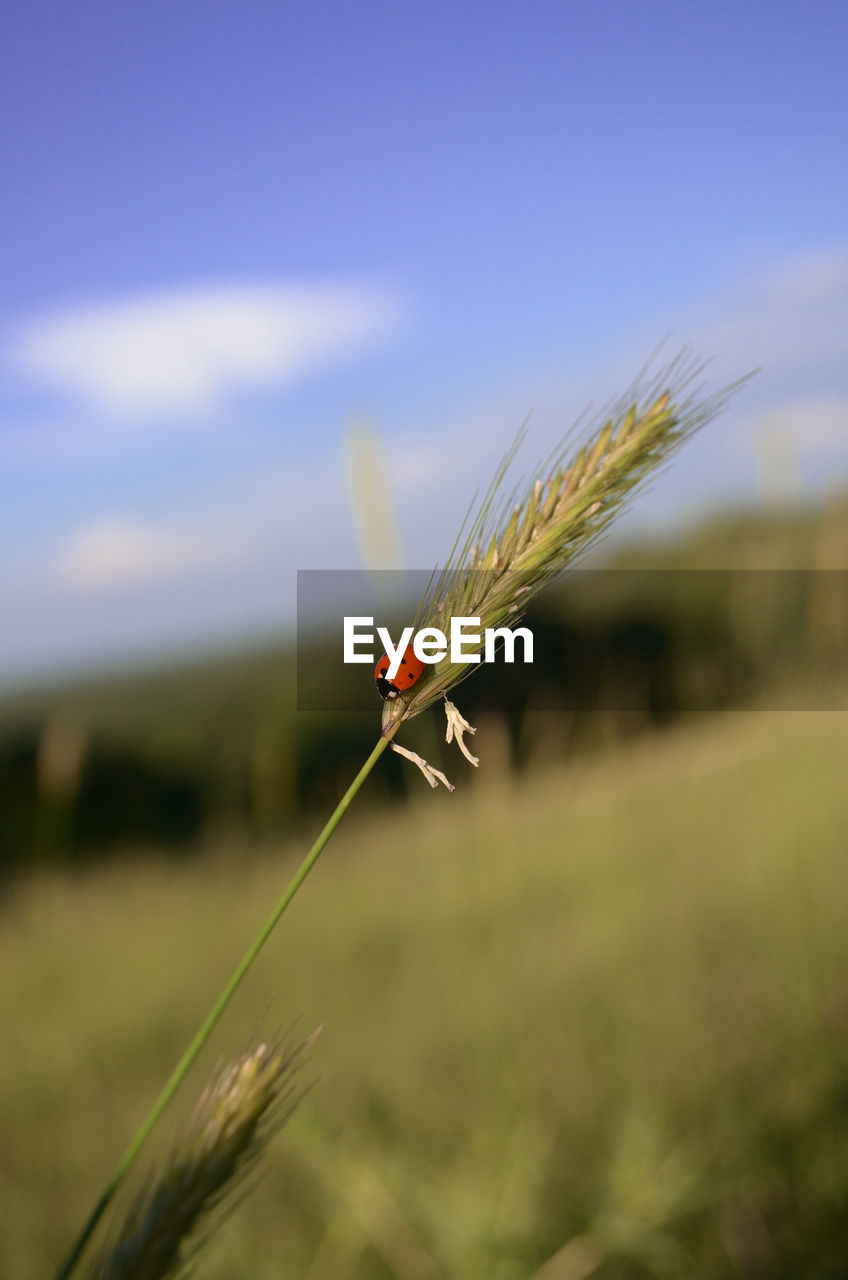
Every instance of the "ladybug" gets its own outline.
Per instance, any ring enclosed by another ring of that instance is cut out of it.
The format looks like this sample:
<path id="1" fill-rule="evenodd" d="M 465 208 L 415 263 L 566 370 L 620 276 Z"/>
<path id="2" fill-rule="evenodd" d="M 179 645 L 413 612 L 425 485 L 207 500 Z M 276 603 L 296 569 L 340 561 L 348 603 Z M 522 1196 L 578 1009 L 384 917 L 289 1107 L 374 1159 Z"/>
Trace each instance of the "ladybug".
<path id="1" fill-rule="evenodd" d="M 388 655 L 383 655 L 377 664 L 375 671 L 375 678 L 377 690 L 381 697 L 388 700 L 397 698 L 399 694 L 412 687 L 422 675 L 426 665 L 415 656 L 412 646 L 408 646 L 405 650 L 393 683 L 388 677 L 390 662 Z"/>

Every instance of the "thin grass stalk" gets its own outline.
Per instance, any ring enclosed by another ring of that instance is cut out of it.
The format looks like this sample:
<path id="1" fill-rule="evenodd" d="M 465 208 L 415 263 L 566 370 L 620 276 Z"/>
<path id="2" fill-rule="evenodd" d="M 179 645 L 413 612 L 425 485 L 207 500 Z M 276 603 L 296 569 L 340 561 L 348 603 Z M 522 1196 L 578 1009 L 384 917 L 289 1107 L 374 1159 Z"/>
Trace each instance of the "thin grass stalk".
<path id="1" fill-rule="evenodd" d="M 591 545 L 627 501 L 699 427 L 722 411 L 745 378 L 708 398 L 685 393 L 702 369 L 685 350 L 646 386 L 641 377 L 604 417 L 596 433 L 571 460 L 565 457 L 569 436 L 546 461 L 530 491 L 517 502 L 514 490 L 504 502 L 502 491 L 505 478 L 525 433 L 523 428 L 499 467 L 480 505 L 472 504 L 445 568 L 433 575 L 416 619 L 416 627 L 448 624 L 451 617 L 480 617 L 482 629 L 517 623 L 530 598 Z M 287 888 L 188 1047 L 116 1169 L 55 1280 L 68 1280 L 99 1220 L 155 1124 L 188 1073 L 234 993 L 319 856 L 358 791 L 402 723 L 443 697 L 474 668 L 445 660 L 409 692 L 384 707 L 382 736 L 304 859 Z M 477 762 L 462 745 L 462 731 L 474 732 L 447 700 L 449 731 L 453 723 L 461 748 L 473 764 Z M 445 777 L 418 758 L 431 785 Z"/>
<path id="2" fill-rule="evenodd" d="M 122 1157 L 63 1264 L 56 1274 L 55 1280 L 67 1280 L 73 1273 L 99 1221 L 158 1120 L 175 1094 L 210 1037 L 219 1019 L 281 917 L 292 901 L 366 779 L 394 736 L 397 726 L 392 726 L 383 734 L 304 858 L 282 895 L 187 1048 Z"/>

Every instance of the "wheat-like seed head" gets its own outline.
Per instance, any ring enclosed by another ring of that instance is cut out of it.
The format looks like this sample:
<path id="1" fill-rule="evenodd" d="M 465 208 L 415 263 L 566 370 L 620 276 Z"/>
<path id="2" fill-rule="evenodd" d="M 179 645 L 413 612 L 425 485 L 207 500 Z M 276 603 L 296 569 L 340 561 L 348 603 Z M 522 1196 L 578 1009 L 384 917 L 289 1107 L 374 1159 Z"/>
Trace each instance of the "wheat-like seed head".
<path id="1" fill-rule="evenodd" d="M 576 453 L 569 457 L 569 440 L 563 441 L 539 469 L 539 477 L 518 502 L 500 497 L 505 478 L 523 436 L 522 432 L 501 463 L 482 502 L 467 518 L 446 568 L 433 577 L 416 619 L 416 629 L 433 626 L 448 633 L 452 617 L 480 617 L 480 629 L 515 626 L 531 598 L 592 544 L 626 502 L 696 430 L 725 409 L 730 398 L 751 374 L 707 397 L 691 387 L 703 369 L 685 350 L 648 383 L 641 377 L 602 418 Z M 410 692 L 384 705 L 383 732 L 434 704 L 477 666 L 451 663 L 449 656 L 425 673 Z"/>
<path id="2" fill-rule="evenodd" d="M 273 1133 L 288 1119 L 305 1090 L 292 1081 L 316 1035 L 300 1045 L 262 1044 L 227 1066 L 202 1095 L 165 1168 L 148 1179 L 148 1183 L 131 1206 L 122 1225 L 94 1263 L 90 1280 L 159 1280 L 181 1274 L 209 1234 L 213 1210 L 220 1210 L 217 1221 L 245 1188 L 244 1181 Z"/>

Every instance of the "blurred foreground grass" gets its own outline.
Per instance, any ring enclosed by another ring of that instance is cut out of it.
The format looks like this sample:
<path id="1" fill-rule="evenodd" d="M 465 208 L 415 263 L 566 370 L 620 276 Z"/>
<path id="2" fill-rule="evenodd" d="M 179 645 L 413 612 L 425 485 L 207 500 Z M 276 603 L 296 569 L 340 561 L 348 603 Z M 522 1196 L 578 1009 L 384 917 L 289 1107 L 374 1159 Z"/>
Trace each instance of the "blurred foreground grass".
<path id="1" fill-rule="evenodd" d="M 489 765 L 485 725 L 478 735 L 480 774 L 455 764 L 456 796 L 426 792 L 412 809 L 358 815 L 336 839 L 246 984 L 181 1102 L 185 1115 L 219 1055 L 237 1053 L 273 993 L 268 1029 L 299 1016 L 301 1032 L 325 1024 L 312 1058 L 319 1082 L 273 1147 L 267 1175 L 204 1258 L 199 1272 L 209 1280 L 465 1278 L 575 1280 L 579 1277 L 845 1277 L 848 1268 L 848 716 L 839 713 L 755 712 L 717 716 L 568 767 L 539 768 L 519 781 Z M 23 1280 L 50 1275 L 172 1065 L 287 877 L 289 850 L 270 855 L 245 848 L 213 861 L 125 863 L 71 878 L 45 874 L 14 889 L 0 916 L 0 1134 L 0 1276 Z"/>

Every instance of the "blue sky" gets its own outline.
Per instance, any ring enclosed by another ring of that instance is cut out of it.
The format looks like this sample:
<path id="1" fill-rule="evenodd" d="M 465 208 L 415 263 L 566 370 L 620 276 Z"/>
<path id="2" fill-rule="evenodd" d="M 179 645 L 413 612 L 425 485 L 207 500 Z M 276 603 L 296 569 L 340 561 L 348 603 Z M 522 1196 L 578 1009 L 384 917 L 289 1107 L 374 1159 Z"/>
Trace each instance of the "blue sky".
<path id="1" fill-rule="evenodd" d="M 352 421 L 367 420 L 381 429 L 408 562 L 424 566 L 445 555 L 467 502 L 529 411 L 528 470 L 581 410 L 620 391 L 662 338 L 714 358 L 714 382 L 765 366 L 734 410 L 692 443 L 635 509 L 627 527 L 693 520 L 708 510 L 786 489 L 808 494 L 848 484 L 848 9 L 838 3 L 433 3 L 412 8 L 382 3 L 76 5 L 62 9 L 35 1 L 2 17 L 0 271 L 0 681 L 266 632 L 291 617 L 296 567 L 357 567 L 360 562 L 345 476 L 344 439 Z"/>

